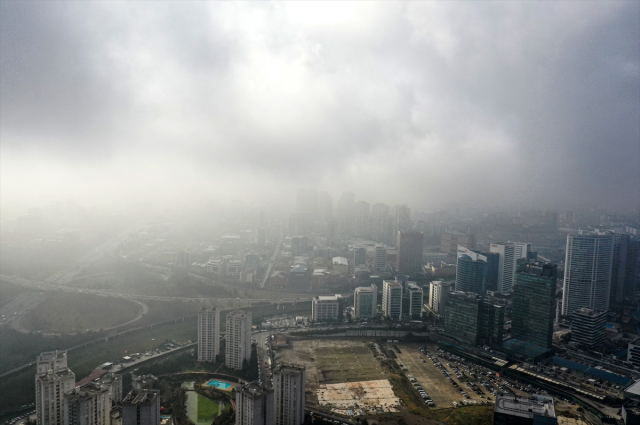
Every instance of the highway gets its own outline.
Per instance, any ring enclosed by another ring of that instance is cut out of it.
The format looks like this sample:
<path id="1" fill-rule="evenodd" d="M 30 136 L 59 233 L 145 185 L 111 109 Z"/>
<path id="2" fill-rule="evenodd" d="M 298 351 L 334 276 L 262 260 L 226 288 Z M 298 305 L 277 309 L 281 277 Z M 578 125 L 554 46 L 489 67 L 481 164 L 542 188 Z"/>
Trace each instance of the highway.
<path id="1" fill-rule="evenodd" d="M 283 226 L 281 226 L 280 233 L 280 237 L 277 243 L 273 253 L 270 259 L 268 264 L 267 269 L 260 284 L 260 288 L 264 289 L 264 288 L 269 277 L 273 266 L 274 265 L 280 250 L 282 243 L 284 239 L 284 235 Z"/>

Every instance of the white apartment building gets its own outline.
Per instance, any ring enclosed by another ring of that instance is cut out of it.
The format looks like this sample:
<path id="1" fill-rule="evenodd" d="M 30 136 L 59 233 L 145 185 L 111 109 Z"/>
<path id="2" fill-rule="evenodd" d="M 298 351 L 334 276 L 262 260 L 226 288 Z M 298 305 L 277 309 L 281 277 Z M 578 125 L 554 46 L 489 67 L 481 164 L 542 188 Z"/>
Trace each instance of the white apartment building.
<path id="1" fill-rule="evenodd" d="M 382 303 L 382 307 L 383 315 L 390 318 L 393 320 L 399 320 L 402 316 L 402 285 L 399 281 L 383 280 Z"/>
<path id="2" fill-rule="evenodd" d="M 354 292 L 354 305 L 355 317 L 359 319 L 368 318 L 375 318 L 377 311 L 377 286 L 373 284 L 367 287 L 357 287 Z"/>
<path id="3" fill-rule="evenodd" d="M 220 332 L 219 328 L 220 324 L 220 310 L 215 307 L 202 307 L 198 314 L 198 362 L 215 362 L 217 354 L 219 356 L 220 346 Z"/>
<path id="4" fill-rule="evenodd" d="M 579 231 L 579 234 L 568 234 L 565 258 L 565 274 L 562 307 L 562 315 L 572 315 L 576 310 L 586 307 L 596 310 L 605 312 L 609 310 L 609 303 L 614 245 L 614 234 L 609 232 Z"/>
<path id="5" fill-rule="evenodd" d="M 331 295 L 329 296 L 317 296 L 312 299 L 312 321 L 317 322 L 321 322 L 331 320 L 337 320 L 340 313 L 340 303 L 341 295 Z"/>
<path id="6" fill-rule="evenodd" d="M 451 282 L 436 281 L 432 281 L 430 284 L 428 304 L 429 309 L 436 315 L 440 317 L 444 317 L 446 303 L 448 296 L 451 291 Z"/>
<path id="7" fill-rule="evenodd" d="M 274 425 L 301 425 L 304 421 L 306 373 L 305 366 L 289 364 L 280 364 L 273 370 L 274 406 Z"/>
<path id="8" fill-rule="evenodd" d="M 383 272 L 386 270 L 387 256 L 387 251 L 385 245 L 376 245 L 374 248 L 374 255 L 373 260 L 374 270 L 377 272 Z"/>
<path id="9" fill-rule="evenodd" d="M 111 420 L 110 416 L 111 404 L 111 399 L 109 387 L 98 384 L 99 383 L 90 382 L 80 387 L 77 387 L 69 391 L 64 394 L 64 411 L 65 425 L 110 425 Z"/>
<path id="10" fill-rule="evenodd" d="M 236 370 L 242 370 L 244 360 L 249 362 L 251 354 L 251 341 L 252 319 L 252 313 L 239 310 L 235 310 L 227 314 L 226 319 L 226 336 L 225 359 L 225 365 L 230 368 Z"/>
<path id="11" fill-rule="evenodd" d="M 420 318 L 422 314 L 423 308 L 423 289 L 415 283 L 412 282 L 408 284 L 409 300 L 409 311 L 408 313 L 411 318 Z"/>
<path id="12" fill-rule="evenodd" d="M 75 387 L 75 375 L 67 366 L 67 355 L 66 351 L 43 352 L 37 359 L 37 372 L 35 377 L 36 397 L 36 420 L 38 425 L 64 425 L 65 421 L 64 414 L 64 392 L 73 390 Z"/>
<path id="13" fill-rule="evenodd" d="M 515 246 L 513 243 L 492 243 L 490 246 L 490 252 L 499 253 L 499 261 L 497 289 L 498 292 L 507 293 L 512 291 L 514 282 L 516 269 Z"/>
<path id="14" fill-rule="evenodd" d="M 273 425 L 274 421 L 274 393 L 273 389 L 268 389 L 255 383 L 250 383 L 236 389 L 236 425 Z"/>

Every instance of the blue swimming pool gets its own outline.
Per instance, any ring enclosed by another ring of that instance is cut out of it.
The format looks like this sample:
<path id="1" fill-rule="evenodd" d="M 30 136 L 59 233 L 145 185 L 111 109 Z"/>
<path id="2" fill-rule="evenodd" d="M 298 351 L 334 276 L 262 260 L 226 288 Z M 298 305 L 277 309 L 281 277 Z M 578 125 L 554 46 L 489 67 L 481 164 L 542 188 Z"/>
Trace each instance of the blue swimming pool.
<path id="1" fill-rule="evenodd" d="M 221 389 L 225 390 L 229 388 L 231 385 L 230 383 L 222 382 L 214 380 L 211 380 L 205 384 L 208 386 L 212 386 Z"/>

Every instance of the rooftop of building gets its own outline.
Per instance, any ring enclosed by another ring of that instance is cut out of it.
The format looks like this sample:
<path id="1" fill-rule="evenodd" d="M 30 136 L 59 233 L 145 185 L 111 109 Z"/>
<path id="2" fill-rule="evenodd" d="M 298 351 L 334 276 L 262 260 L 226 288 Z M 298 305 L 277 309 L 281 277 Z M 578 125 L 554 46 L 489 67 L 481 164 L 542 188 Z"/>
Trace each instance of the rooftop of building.
<path id="1" fill-rule="evenodd" d="M 392 288 L 402 288 L 402 285 L 400 281 L 392 280 L 384 280 L 383 282 Z"/>
<path id="2" fill-rule="evenodd" d="M 332 260 L 333 265 L 344 265 L 348 266 L 348 261 L 346 258 L 342 257 L 333 257 Z"/>
<path id="3" fill-rule="evenodd" d="M 256 382 L 251 382 L 240 387 L 236 389 L 241 393 L 249 395 L 253 397 L 260 397 L 268 393 L 270 391 Z"/>
<path id="4" fill-rule="evenodd" d="M 279 363 L 274 369 L 274 373 L 278 372 L 279 373 L 294 373 L 296 374 L 302 372 L 306 370 L 306 366 L 289 363 Z"/>
<path id="5" fill-rule="evenodd" d="M 408 285 L 408 290 L 413 291 L 418 291 L 423 289 L 416 284 L 418 283 L 412 282 L 411 281 Z"/>
<path id="6" fill-rule="evenodd" d="M 139 404 L 147 402 L 151 403 L 154 402 L 159 395 L 159 390 L 140 389 L 140 390 L 133 389 L 123 398 L 122 403 L 125 404 Z"/>
<path id="7" fill-rule="evenodd" d="M 524 397 L 513 395 L 498 394 L 496 397 L 494 412 L 506 414 L 526 418 L 532 418 L 535 416 L 544 416 L 554 418 L 556 417 L 555 407 L 553 398 L 549 396 L 539 395 L 535 394 L 530 397 Z"/>
<path id="8" fill-rule="evenodd" d="M 226 317 L 229 318 L 240 318 L 251 317 L 253 313 L 240 310 L 234 310 L 230 312 L 229 312 Z"/>
<path id="9" fill-rule="evenodd" d="M 579 309 L 578 309 L 572 314 L 577 315 L 592 317 L 598 317 L 604 315 L 606 315 L 606 312 L 597 310 L 587 307 L 583 307 Z"/>
<path id="10" fill-rule="evenodd" d="M 67 352 L 66 350 L 58 350 L 54 351 L 44 352 L 39 355 L 37 361 L 45 363 L 54 360 L 61 360 L 65 358 L 66 358 Z"/>
<path id="11" fill-rule="evenodd" d="M 218 308 L 214 306 L 202 306 L 199 311 L 202 312 L 207 312 L 207 311 L 211 312 L 215 312 Z"/>
<path id="12" fill-rule="evenodd" d="M 294 273 L 300 273 L 302 274 L 307 272 L 308 268 L 306 265 L 302 264 L 295 264 L 295 265 L 291 267 L 290 273 L 296 274 Z"/>
<path id="13" fill-rule="evenodd" d="M 357 287 L 356 286 L 355 291 L 360 292 L 373 292 L 373 287 L 371 286 L 367 286 L 363 287 Z"/>
<path id="14" fill-rule="evenodd" d="M 324 295 L 316 296 L 315 299 L 319 302 L 338 302 L 341 297 L 341 296 L 337 294 L 335 295 Z"/>
<path id="15" fill-rule="evenodd" d="M 99 369 L 94 369 L 87 377 L 75 384 L 78 386 L 78 387 L 89 383 L 96 379 L 101 378 L 106 372 L 105 370 Z"/>

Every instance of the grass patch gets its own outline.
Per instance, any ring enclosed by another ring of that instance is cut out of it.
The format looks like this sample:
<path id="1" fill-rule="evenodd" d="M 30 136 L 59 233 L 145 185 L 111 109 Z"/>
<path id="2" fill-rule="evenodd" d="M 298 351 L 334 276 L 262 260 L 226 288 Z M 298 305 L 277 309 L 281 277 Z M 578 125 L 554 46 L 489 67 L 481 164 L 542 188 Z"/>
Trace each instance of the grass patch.
<path id="1" fill-rule="evenodd" d="M 198 422 L 205 421 L 212 421 L 213 418 L 219 415 L 219 408 L 220 402 L 217 400 L 215 401 L 203 396 L 200 394 L 198 394 L 198 405 L 197 416 Z"/>
<path id="2" fill-rule="evenodd" d="M 489 425 L 494 423 L 493 412 L 493 405 L 487 406 L 474 406 L 460 407 L 456 409 L 443 409 L 431 411 L 431 417 L 435 419 L 443 421 L 450 425 Z"/>

